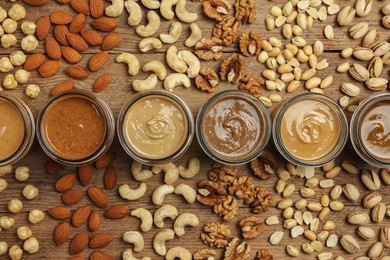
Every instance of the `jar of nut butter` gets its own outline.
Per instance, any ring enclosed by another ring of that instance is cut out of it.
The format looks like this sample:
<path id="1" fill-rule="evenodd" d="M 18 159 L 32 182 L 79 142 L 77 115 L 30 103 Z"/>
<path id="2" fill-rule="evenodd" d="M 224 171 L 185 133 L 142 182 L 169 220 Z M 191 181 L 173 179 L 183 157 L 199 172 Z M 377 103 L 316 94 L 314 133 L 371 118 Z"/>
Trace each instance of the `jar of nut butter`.
<path id="1" fill-rule="evenodd" d="M 22 100 L 14 97 L 3 92 L 0 92 L 0 166 L 16 163 L 18 161 L 28 154 L 34 143 L 35 137 L 35 112 L 34 108 Z"/>
<path id="2" fill-rule="evenodd" d="M 390 167 L 390 93 L 374 95 L 365 100 L 357 107 L 352 116 L 350 130 L 351 141 L 355 150 L 362 159 L 373 166 L 385 168 Z"/>
<path id="3" fill-rule="evenodd" d="M 44 106 L 39 114 L 37 124 L 37 137 L 42 148 L 49 157 L 62 164 L 75 166 L 90 163 L 94 161 L 108 150 L 112 143 L 115 133 L 115 120 L 112 112 L 105 102 L 95 94 L 82 90 L 71 90 L 59 94 L 51 98 Z"/>

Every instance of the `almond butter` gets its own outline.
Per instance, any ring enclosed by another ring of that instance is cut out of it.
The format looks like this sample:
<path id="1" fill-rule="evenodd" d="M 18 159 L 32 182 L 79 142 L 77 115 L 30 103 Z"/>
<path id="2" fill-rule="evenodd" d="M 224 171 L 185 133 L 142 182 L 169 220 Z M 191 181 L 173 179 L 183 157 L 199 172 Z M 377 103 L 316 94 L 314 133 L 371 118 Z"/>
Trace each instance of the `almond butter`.
<path id="1" fill-rule="evenodd" d="M 71 214 L 69 208 L 68 208 L 61 206 L 56 206 L 58 207 L 51 208 L 48 210 L 48 214 L 53 218 L 57 220 L 64 220 L 70 217 Z"/>
<path id="2" fill-rule="evenodd" d="M 64 175 L 57 180 L 55 184 L 55 188 L 58 192 L 62 192 L 69 189 L 73 186 L 74 182 L 75 181 L 77 176 L 76 175 L 75 173 L 69 173 Z"/>
<path id="3" fill-rule="evenodd" d="M 93 232 L 98 230 L 100 226 L 101 218 L 99 212 L 96 210 L 94 210 L 90 215 L 88 225 L 89 229 Z"/>
<path id="4" fill-rule="evenodd" d="M 100 69 L 106 62 L 108 58 L 108 53 L 107 51 L 103 51 L 95 54 L 90 58 L 88 62 L 88 66 L 91 71 L 96 71 Z"/>
<path id="5" fill-rule="evenodd" d="M 45 4 L 49 1 L 47 0 L 23 0 L 23 2 L 29 5 L 34 6 L 40 6 Z"/>
<path id="6" fill-rule="evenodd" d="M 125 218 L 129 213 L 129 209 L 127 205 L 115 205 L 106 210 L 104 214 L 105 217 L 113 220 Z"/>
<path id="7" fill-rule="evenodd" d="M 52 174 L 58 173 L 59 169 L 60 171 L 61 166 L 62 165 L 52 159 L 50 158 L 49 158 L 46 163 L 46 169 L 47 173 Z"/>
<path id="8" fill-rule="evenodd" d="M 102 251 L 94 251 L 90 256 L 89 260 L 113 260 L 114 258 L 110 255 Z"/>
<path id="9" fill-rule="evenodd" d="M 117 179 L 116 171 L 114 167 L 111 165 L 110 165 L 106 168 L 103 179 L 104 183 L 105 189 L 110 190 L 114 189 L 116 185 Z"/>
<path id="10" fill-rule="evenodd" d="M 104 8 L 105 8 L 103 0 L 90 0 L 89 6 L 90 4 L 90 10 L 91 16 L 95 18 L 99 18 L 99 17 L 103 16 L 104 12 Z"/>
<path id="11" fill-rule="evenodd" d="M 58 60 L 47 60 L 49 61 L 44 61 L 39 67 L 38 71 L 41 76 L 45 78 L 47 78 L 51 77 L 57 73 L 60 70 L 61 66 L 61 62 Z"/>
<path id="12" fill-rule="evenodd" d="M 65 12 L 61 11 L 56 11 L 58 12 L 55 12 L 50 15 L 50 19 L 51 23 L 59 25 L 63 25 L 71 23 L 73 19 L 73 17 L 69 14 Z"/>
<path id="13" fill-rule="evenodd" d="M 109 50 L 113 49 L 118 46 L 121 42 L 121 38 L 119 33 L 115 32 L 110 32 L 105 36 L 103 41 L 102 44 L 102 50 Z"/>
<path id="14" fill-rule="evenodd" d="M 98 46 L 102 44 L 103 40 L 103 38 L 97 31 L 91 30 L 83 30 L 80 32 L 85 41 L 90 45 L 94 46 Z"/>
<path id="15" fill-rule="evenodd" d="M 87 1 L 88 0 L 70 0 L 70 2 L 69 2 L 71 6 L 76 12 L 81 13 L 85 15 L 90 15 L 89 5 Z"/>
<path id="16" fill-rule="evenodd" d="M 63 25 L 58 25 L 54 27 L 53 32 L 54 36 L 58 42 L 62 45 L 67 46 L 69 45 L 69 43 L 67 39 L 67 35 L 69 34 L 69 30 L 68 30 L 67 26 Z"/>
<path id="17" fill-rule="evenodd" d="M 51 25 L 50 18 L 47 16 L 41 16 L 36 22 L 36 35 L 39 40 L 43 40 L 46 38 L 50 31 Z"/>
<path id="18" fill-rule="evenodd" d="M 88 219 L 90 215 L 91 211 L 91 206 L 87 205 L 77 209 L 72 216 L 72 225 L 77 228 L 78 228 L 84 224 Z"/>
<path id="19" fill-rule="evenodd" d="M 101 234 L 96 234 L 92 236 L 89 243 L 89 247 L 95 249 L 104 247 L 108 245 L 113 241 L 113 237 L 111 234 L 105 233 L 99 233 Z"/>
<path id="20" fill-rule="evenodd" d="M 91 23 L 91 24 L 95 29 L 108 32 L 109 31 L 113 31 L 117 26 L 117 24 L 116 19 L 108 17 L 99 17 L 101 18 L 94 19 Z"/>
<path id="21" fill-rule="evenodd" d="M 66 80 L 64 81 L 59 83 L 54 86 L 51 91 L 51 95 L 53 96 L 65 91 L 67 91 L 73 89 L 74 89 L 74 81 L 72 80 Z"/>
<path id="22" fill-rule="evenodd" d="M 24 64 L 24 69 L 28 71 L 31 71 L 36 69 L 40 67 L 45 60 L 45 58 L 44 54 L 38 52 L 29 56 L 26 60 Z"/>
<path id="23" fill-rule="evenodd" d="M 101 188 L 94 186 L 93 186 L 88 189 L 88 195 L 94 204 L 98 207 L 103 208 L 107 208 L 108 204 L 108 202 L 106 196 L 104 192 Z"/>
<path id="24" fill-rule="evenodd" d="M 99 76 L 94 83 L 93 90 L 93 91 L 97 93 L 103 91 L 112 81 L 112 79 L 110 75 L 108 74 L 102 74 L 104 75 Z"/>
<path id="25" fill-rule="evenodd" d="M 107 151 L 106 153 L 99 158 L 97 160 L 95 163 L 95 168 L 98 169 L 103 169 L 110 165 L 112 163 L 116 156 L 115 152 L 111 151 Z"/>
<path id="26" fill-rule="evenodd" d="M 46 52 L 49 58 L 56 60 L 60 59 L 62 55 L 60 46 L 56 40 L 53 37 L 49 36 L 45 38 L 45 46 Z"/>
<path id="27" fill-rule="evenodd" d="M 78 173 L 79 179 L 82 185 L 85 186 L 89 185 L 89 184 L 91 181 L 93 174 L 93 169 L 91 164 L 86 164 L 88 165 L 83 165 L 78 167 Z"/>
<path id="28" fill-rule="evenodd" d="M 77 234 L 76 234 L 70 243 L 69 249 L 69 253 L 72 255 L 78 254 L 88 247 L 89 241 L 89 237 L 87 232 L 85 231 Z"/>
<path id="29" fill-rule="evenodd" d="M 80 52 L 82 52 L 88 49 L 88 43 L 84 40 L 85 39 L 78 34 L 70 33 L 67 35 L 67 39 L 70 45 L 71 46 L 75 49 Z"/>
<path id="30" fill-rule="evenodd" d="M 87 22 L 87 17 L 83 14 L 81 13 L 74 17 L 69 27 L 69 31 L 72 33 L 78 33 L 82 30 L 83 30 Z"/>
<path id="31" fill-rule="evenodd" d="M 54 236 L 55 242 L 57 246 L 60 246 L 65 243 L 70 233 L 70 224 L 67 222 L 60 222 L 56 227 L 54 232 Z"/>
<path id="32" fill-rule="evenodd" d="M 83 79 L 88 78 L 89 74 L 88 70 L 84 67 L 80 65 L 70 65 L 72 66 L 68 66 L 64 71 L 67 76 L 77 79 Z"/>
<path id="33" fill-rule="evenodd" d="M 62 194 L 62 202 L 66 205 L 73 205 L 78 203 L 84 196 L 84 191 L 80 189 L 71 189 Z"/>
<path id="34" fill-rule="evenodd" d="M 73 48 L 69 46 L 62 46 L 61 49 L 62 55 L 65 60 L 69 63 L 74 64 L 79 62 L 82 58 L 79 52 L 77 51 Z"/>

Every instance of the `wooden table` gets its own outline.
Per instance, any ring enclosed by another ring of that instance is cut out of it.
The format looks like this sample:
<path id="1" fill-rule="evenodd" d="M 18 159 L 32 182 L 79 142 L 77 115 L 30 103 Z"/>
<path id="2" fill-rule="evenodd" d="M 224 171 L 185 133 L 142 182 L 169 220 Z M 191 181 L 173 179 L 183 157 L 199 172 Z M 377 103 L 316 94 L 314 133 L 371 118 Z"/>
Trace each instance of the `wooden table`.
<path id="1" fill-rule="evenodd" d="M 31 169 L 31 176 L 25 183 L 16 181 L 11 174 L 5 177 L 9 184 L 8 189 L 0 195 L 0 216 L 6 215 L 14 217 L 16 223 L 13 229 L 0 232 L 0 241 L 7 241 L 10 247 L 15 243 L 21 246 L 22 242 L 16 238 L 16 228 L 23 225 L 31 226 L 34 235 L 40 240 L 40 251 L 32 256 L 25 253 L 24 259 L 67 259 L 69 241 L 60 247 L 56 247 L 53 241 L 53 230 L 58 222 L 47 215 L 43 223 L 35 225 L 28 224 L 28 211 L 36 208 L 44 210 L 61 204 L 60 195 L 52 187 L 59 175 L 48 175 L 43 167 L 47 157 L 38 146 L 29 156 L 17 163 L 14 167 L 26 165 Z M 134 93 L 131 89 L 131 82 L 137 78 L 142 79 L 148 75 L 140 71 L 137 77 L 128 76 L 126 65 L 115 63 L 117 53 L 126 52 L 136 53 L 142 65 L 151 60 L 165 61 L 165 54 L 168 44 L 158 51 L 141 54 L 138 48 L 139 37 L 135 33 L 135 29 L 127 25 L 127 13 L 125 12 L 117 19 L 119 25 L 116 31 L 122 35 L 122 43 L 115 49 L 110 51 L 109 60 L 102 70 L 113 75 L 113 83 L 104 91 L 98 94 L 108 103 L 116 117 L 122 106 Z M 335 72 L 336 66 L 343 61 L 339 53 L 344 47 L 353 47 L 359 44 L 359 40 L 351 40 L 347 32 L 349 27 L 338 27 L 335 22 L 336 16 L 332 15 L 325 22 L 315 21 L 313 29 L 304 32 L 303 36 L 311 44 L 318 39 L 323 41 L 326 50 L 322 57 L 327 58 L 330 66 L 317 74 L 322 78 L 328 75 L 333 75 L 335 79 L 333 85 L 325 90 L 326 94 L 336 101 L 343 94 L 338 90 L 342 82 L 353 81 L 347 73 L 341 74 Z M 188 212 L 196 213 L 200 220 L 200 225 L 196 228 L 187 228 L 186 233 L 183 237 L 167 242 L 167 247 L 184 246 L 192 252 L 209 246 L 202 243 L 199 238 L 203 226 L 209 221 L 222 221 L 210 208 L 197 203 L 189 205 L 181 197 L 169 195 L 164 202 L 170 203 L 178 208 L 179 213 Z M 252 247 L 251 259 L 259 249 L 268 249 L 276 259 L 289 259 L 285 252 L 286 245 L 290 244 L 298 247 L 308 241 L 302 237 L 292 239 L 286 229 L 279 225 L 266 228 L 262 236 L 247 241 Z M 129 217 L 115 222 L 104 218 L 100 232 L 108 232 L 114 234 L 115 240 L 103 250 L 119 259 L 123 251 L 131 246 L 124 243 L 121 238 L 124 231 L 139 230 L 139 220 L 133 217 Z M 52 86 L 67 78 L 62 71 L 50 79 L 43 79 L 34 71 L 29 82 L 41 85 L 41 94 L 36 100 L 30 100 L 24 94 L 25 86 L 20 86 L 16 89 L 6 92 L 30 101 L 38 111 L 48 98 Z M 117 189 L 107 192 L 110 204 L 126 203 L 130 208 L 143 207 L 153 211 L 158 208 L 151 201 L 152 191 L 163 182 L 162 175 L 157 175 L 147 182 L 147 194 L 137 201 L 127 202 L 119 197 Z M 371 213 L 361 207 L 361 201 L 353 203 L 342 196 L 341 200 L 345 205 L 343 211 L 338 213 L 332 212 L 328 219 L 336 222 L 337 228 L 334 232 L 339 236 L 347 233 L 355 236 L 356 226 L 347 225 L 345 217 L 348 213 L 360 210 Z M 264 39 L 272 36 L 281 37 L 279 28 L 269 32 L 265 30 L 264 19 L 268 14 L 268 10 L 274 5 L 282 6 L 284 1 L 271 2 L 265 0 L 258 4 L 257 21 L 252 25 L 244 25 L 241 32 L 246 32 L 251 29 L 260 33 Z M 111 149 L 118 154 L 114 164 L 118 174 L 118 185 L 127 183 L 134 189 L 137 185 L 130 173 L 131 159 L 126 155 L 116 139 Z M 201 173 L 192 180 L 179 180 L 195 188 L 200 180 L 205 179 L 212 162 L 201 150 L 195 138 L 189 152 L 176 163 L 186 163 L 187 159 L 194 156 L 201 158 Z M 195 116 L 200 106 L 212 95 L 200 91 L 193 87 L 186 89 L 178 87 L 173 91 L 182 97 L 190 106 Z M 380 8 L 389 1 L 376 1 L 370 15 L 362 18 L 355 18 L 354 22 L 367 21 L 371 28 L 376 28 L 382 35 L 382 40 L 387 40 L 390 35 L 380 24 Z M 74 14 L 73 10 L 68 6 L 62 6 L 51 2 L 40 8 L 27 7 L 28 14 L 26 20 L 34 21 L 43 14 L 47 15 L 56 10 L 62 10 Z M 214 22 L 206 18 L 202 12 L 201 4 L 189 1 L 188 6 L 199 14 L 198 24 L 201 28 L 204 36 L 210 36 Z M 332 251 L 334 256 L 343 255 L 347 260 L 366 254 L 369 247 L 374 243 L 357 238 L 362 248 L 360 254 L 348 255 L 339 245 L 332 249 L 324 248 L 322 252 Z M 152 249 L 152 240 L 158 229 L 154 226 L 151 231 L 144 234 L 145 248 L 137 257 L 149 256 L 153 259 L 161 259 Z M 336 183 L 340 185 L 352 183 L 358 186 L 363 195 L 368 193 L 361 183 L 359 176 L 350 176 L 343 172 L 336 179 Z M 251 213 L 248 207 L 241 203 L 238 215 L 234 220 L 226 223 L 232 229 L 232 237 L 239 236 L 238 219 Z M 39 188 L 39 198 L 27 202 L 20 193 L 26 183 L 33 184 Z M 13 198 L 19 198 L 25 203 L 22 213 L 14 215 L 7 212 L 6 203 Z M 247 58 L 247 72 L 260 73 L 265 67 L 258 63 L 256 57 Z M 77 88 L 90 89 L 94 81 L 102 72 L 91 73 L 87 80 L 77 81 Z M 283 230 L 285 235 L 279 246 L 273 246 L 268 242 L 270 234 L 277 230 Z M 272 175 L 268 181 L 261 181 L 256 178 L 256 184 L 274 191 L 274 187 L 277 177 Z M 323 29 L 327 24 L 334 25 L 335 37 L 332 41 L 323 38 Z M 348 158 L 364 166 L 349 146 L 339 159 Z M 180 49 L 186 49 L 183 43 L 190 33 L 185 23 L 182 36 L 175 45 Z M 305 181 L 294 177 L 294 183 L 297 187 L 292 197 L 294 201 L 300 198 L 299 189 Z M 102 186 L 103 171 L 95 171 L 92 185 Z M 363 84 L 359 84 L 362 91 L 358 98 L 353 98 L 351 102 L 356 102 L 374 93 L 366 90 Z M 273 207 L 261 216 L 265 218 L 271 215 L 277 215 L 282 223 L 281 211 Z M 91 47 L 83 56 L 81 64 L 85 64 L 93 53 L 97 52 L 99 48 Z M 383 187 L 379 190 L 384 197 L 384 203 L 390 204 L 389 187 Z M 228 89 L 236 89 L 236 85 L 222 82 L 216 92 Z M 221 61 L 202 62 L 202 66 L 209 66 L 218 70 Z M 390 225 L 390 219 L 386 218 L 381 224 L 370 224 L 377 232 L 381 226 Z M 160 32 L 167 32 L 171 22 L 162 20 Z M 72 211 L 91 202 L 85 197 L 80 203 L 71 207 Z M 14 47 L 10 49 L 0 49 L 1 58 L 20 47 Z M 229 52 L 238 52 L 238 44 L 225 49 L 224 58 Z M 283 93 L 283 100 L 307 90 L 302 88 L 292 94 Z M 319 199 L 322 194 L 328 193 L 329 189 L 318 189 L 315 198 Z M 84 226 L 78 229 L 72 228 L 70 238 L 80 231 L 87 230 Z M 248 166 L 241 166 L 240 170 L 241 174 L 251 174 Z M 308 255 L 301 253 L 302 259 L 314 259 L 316 254 Z M 388 65 L 381 76 L 388 78 L 390 71 Z M 12 3 L 3 1 L 2 6 L 8 10 Z M 341 7 L 354 1 L 338 1 Z M 86 257 L 93 251 L 88 249 L 81 253 Z M 71 168 L 62 169 L 61 174 L 75 170 Z M 20 44 L 22 34 L 18 28 L 17 36 Z M 172 227 L 172 220 L 166 220 L 166 227 Z M 42 41 L 36 51 L 44 51 Z M 218 248 L 218 259 L 222 258 L 222 250 Z M 275 202 L 279 201 L 281 197 L 275 193 Z M 320 172 L 318 178 L 325 178 Z M 82 187 L 78 182 L 75 187 Z M 350 63 L 357 62 L 353 58 Z M 159 81 L 159 89 L 163 85 Z M 390 254 L 387 248 L 386 255 Z M 64 61 L 62 69 L 66 66 Z"/>

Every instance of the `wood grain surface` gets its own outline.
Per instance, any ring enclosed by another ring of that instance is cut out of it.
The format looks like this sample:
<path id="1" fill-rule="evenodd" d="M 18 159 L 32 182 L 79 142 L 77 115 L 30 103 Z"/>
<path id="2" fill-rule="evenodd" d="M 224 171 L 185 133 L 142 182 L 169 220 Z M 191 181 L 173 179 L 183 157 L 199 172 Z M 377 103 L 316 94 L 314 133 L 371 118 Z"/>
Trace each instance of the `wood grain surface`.
<path id="1" fill-rule="evenodd" d="M 24 259 L 65 259 L 69 257 L 68 250 L 70 239 L 60 247 L 54 246 L 53 231 L 58 222 L 47 215 L 42 223 L 35 225 L 28 224 L 28 212 L 33 209 L 42 209 L 47 213 L 47 209 L 61 204 L 60 194 L 54 190 L 53 185 L 59 175 L 48 175 L 43 167 L 47 157 L 37 145 L 30 155 L 13 166 L 28 166 L 32 172 L 27 182 L 18 182 L 11 174 L 5 177 L 9 184 L 7 190 L 0 194 L 0 216 L 10 216 L 15 218 L 16 225 L 10 230 L 3 230 L 0 234 L 0 241 L 6 241 L 10 247 L 14 244 L 22 245 L 22 241 L 17 239 L 16 230 L 18 226 L 29 225 L 40 243 L 40 251 L 33 255 L 24 254 Z M 113 81 L 109 87 L 99 94 L 112 109 L 116 118 L 122 106 L 134 93 L 131 89 L 131 84 L 134 79 L 142 79 L 147 77 L 146 73 L 141 72 L 135 77 L 128 76 L 126 65 L 116 63 L 115 59 L 118 53 L 129 52 L 136 54 L 142 65 L 149 61 L 158 60 L 165 63 L 165 52 L 169 45 L 165 44 L 162 49 L 143 54 L 138 50 L 138 44 L 141 38 L 135 34 L 135 28 L 127 26 L 127 12 L 117 18 L 118 26 L 116 30 L 122 37 L 122 43 L 110 52 L 109 60 L 101 71 L 92 73 L 88 79 L 76 82 L 77 88 L 90 90 L 95 79 L 104 72 L 108 73 L 113 77 Z M 320 78 L 333 74 L 335 80 L 332 86 L 325 90 L 325 94 L 337 102 L 342 95 L 339 89 L 342 82 L 353 81 L 347 73 L 340 74 L 335 71 L 336 66 L 343 61 L 339 53 L 343 48 L 357 46 L 360 41 L 351 39 L 347 32 L 349 27 L 338 27 L 335 22 L 337 16 L 333 15 L 323 22 L 315 21 L 313 29 L 304 32 L 303 37 L 311 44 L 318 40 L 322 40 L 326 50 L 321 57 L 327 59 L 330 65 L 327 69 L 318 72 Z M 293 239 L 287 230 L 282 227 L 282 211 L 274 207 L 260 216 L 264 218 L 273 215 L 278 215 L 281 224 L 274 226 L 266 226 L 264 233 L 258 238 L 246 240 L 252 246 L 251 260 L 259 249 L 268 249 L 276 259 L 290 259 L 285 252 L 285 247 L 290 244 L 298 247 L 309 241 L 301 236 Z M 196 228 L 187 228 L 184 236 L 167 242 L 167 248 L 180 245 L 187 248 L 193 253 L 199 249 L 209 247 L 200 241 L 199 236 L 204 225 L 211 221 L 222 221 L 220 217 L 216 216 L 211 208 L 198 203 L 187 204 L 181 196 L 169 195 L 163 202 L 177 206 L 179 213 L 190 212 L 196 214 L 200 220 L 200 225 Z M 102 226 L 98 232 L 107 232 L 113 234 L 114 240 L 110 245 L 102 250 L 119 259 L 124 250 L 133 246 L 122 242 L 122 235 L 125 231 L 139 230 L 139 220 L 130 216 L 122 220 L 114 221 L 103 218 Z M 34 70 L 28 83 L 38 84 L 41 88 L 41 94 L 37 99 L 31 100 L 24 95 L 25 85 L 6 92 L 31 102 L 38 111 L 48 98 L 52 86 L 68 77 L 61 71 L 49 79 L 42 79 Z M 110 205 L 125 203 L 132 209 L 143 207 L 153 212 L 158 208 L 151 201 L 151 195 L 154 189 L 163 183 L 162 175 L 157 175 L 147 181 L 147 192 L 140 200 L 128 202 L 119 197 L 117 189 L 106 192 Z M 332 212 L 328 218 L 336 223 L 337 229 L 330 232 L 339 235 L 350 234 L 356 237 L 357 226 L 348 225 L 344 216 L 355 211 L 363 211 L 370 214 L 370 210 L 361 208 L 361 199 L 354 204 L 343 196 L 339 199 L 346 205 L 341 212 Z M 269 32 L 265 29 L 264 18 L 268 15 L 268 10 L 274 5 L 282 6 L 284 1 L 276 1 L 258 0 L 257 19 L 254 25 L 244 25 L 241 32 L 246 32 L 252 29 L 261 34 L 264 39 L 273 36 L 281 38 L 280 29 Z M 112 147 L 117 155 L 114 165 L 118 174 L 118 186 L 127 183 L 134 189 L 138 185 L 130 173 L 131 158 L 127 156 L 116 139 Z M 188 159 L 195 156 L 201 159 L 201 173 L 191 180 L 180 179 L 177 183 L 186 183 L 195 188 L 200 180 L 207 178 L 207 173 L 212 161 L 202 152 L 195 138 L 190 149 L 176 164 L 186 164 Z M 190 89 L 176 88 L 174 92 L 182 97 L 190 106 L 195 117 L 201 105 L 212 95 L 200 91 L 193 85 Z M 380 23 L 380 8 L 390 1 L 375 1 L 370 16 L 355 18 L 354 22 L 367 21 L 371 28 L 376 28 L 381 34 L 384 41 L 389 41 L 390 31 L 383 28 Z M 67 11 L 73 15 L 74 11 L 68 6 L 61 6 L 51 1 L 40 8 L 28 7 L 26 20 L 36 21 L 39 16 L 59 10 Z M 204 36 L 210 35 L 215 22 L 204 16 L 200 3 L 188 1 L 189 10 L 196 11 L 199 15 L 198 23 Z M 334 248 L 324 248 L 321 252 L 333 252 L 334 256 L 343 256 L 347 259 L 353 259 L 366 253 L 374 241 L 367 241 L 357 238 L 362 248 L 360 253 L 350 256 L 338 245 Z M 147 255 L 153 259 L 163 259 L 154 252 L 152 245 L 153 237 L 159 230 L 154 226 L 149 232 L 143 234 L 146 248 L 140 253 L 134 254 L 139 258 Z M 342 172 L 334 181 L 339 185 L 354 183 L 364 196 L 370 192 L 364 187 L 358 176 L 352 176 Z M 231 237 L 237 236 L 241 238 L 238 223 L 240 218 L 251 214 L 248 207 L 241 203 L 238 215 L 231 221 L 226 223 L 232 231 Z M 7 202 L 15 197 L 23 200 L 24 208 L 20 214 L 14 215 L 7 212 Z M 22 195 L 22 189 L 27 183 L 35 185 L 39 190 L 39 197 L 31 201 L 26 201 Z M 357 156 L 349 143 L 337 162 L 346 157 L 362 167 L 368 167 Z M 268 188 L 275 193 L 275 201 L 279 201 L 281 197 L 274 190 L 277 176 L 271 176 L 270 180 L 262 181 L 256 178 L 256 185 Z M 260 73 L 265 67 L 257 62 L 257 57 L 246 58 L 248 72 Z M 279 245 L 273 246 L 268 242 L 271 234 L 277 230 L 282 230 L 285 236 Z M 175 45 L 180 49 L 189 49 L 183 44 L 189 33 L 189 25 L 183 23 L 183 33 Z M 360 96 L 350 99 L 353 104 L 368 96 L 376 93 L 367 90 L 364 85 L 356 82 L 362 89 Z M 19 43 L 23 36 L 18 28 L 17 35 L 18 45 L 10 49 L 0 48 L 0 57 L 6 56 L 14 50 L 19 50 Z M 304 185 L 304 180 L 295 177 L 292 181 L 297 187 L 292 197 L 293 201 L 300 199 L 299 190 Z M 335 36 L 333 40 L 326 40 L 323 35 L 323 28 L 329 24 L 334 26 Z M 102 186 L 103 171 L 95 170 L 92 185 Z M 379 191 L 383 196 L 383 202 L 390 206 L 389 187 L 382 186 Z M 90 47 L 83 55 L 81 64 L 85 64 L 93 53 L 100 50 L 96 47 Z M 223 82 L 218 87 L 216 92 L 228 89 L 237 89 L 236 85 Z M 390 219 L 386 218 L 381 224 L 368 224 L 377 232 L 381 227 L 390 225 Z M 202 64 L 218 71 L 221 61 L 202 62 Z M 160 32 L 167 32 L 172 21 L 161 20 Z M 322 194 L 328 194 L 330 189 L 317 189 L 317 195 L 309 201 L 319 200 Z M 224 58 L 232 52 L 238 52 L 238 43 L 225 49 Z M 306 91 L 303 87 L 291 94 L 282 93 L 283 100 Z M 85 197 L 81 202 L 71 207 L 72 211 L 91 202 Z M 301 251 L 300 259 L 316 259 L 317 252 L 308 256 Z M 88 228 L 83 226 L 78 229 L 72 228 L 70 237 Z M 240 174 L 251 174 L 248 166 L 240 166 Z M 7 9 L 13 4 L 6 0 L 2 0 L 0 5 Z M 381 77 L 389 78 L 390 71 L 387 65 Z M 172 228 L 173 222 L 166 219 L 164 228 Z M 87 249 L 80 254 L 87 258 L 93 250 Z M 354 1 L 337 1 L 341 6 L 354 3 Z M 217 259 L 222 259 L 223 249 L 217 249 Z M 71 168 L 61 169 L 61 174 L 76 170 Z M 324 179 L 323 173 L 318 169 L 317 178 Z M 36 51 L 44 52 L 42 41 Z M 74 187 L 86 189 L 77 182 Z M 350 58 L 350 62 L 363 63 Z M 390 255 L 390 251 L 386 248 L 385 255 Z M 270 93 L 264 89 L 265 96 Z M 268 149 L 275 150 L 271 144 Z M 144 16 L 142 23 L 147 23 Z M 162 81 L 157 88 L 162 88 Z M 280 155 L 280 162 L 285 163 Z M 62 70 L 66 67 L 63 61 Z M 7 259 L 1 255 L 0 259 Z"/>

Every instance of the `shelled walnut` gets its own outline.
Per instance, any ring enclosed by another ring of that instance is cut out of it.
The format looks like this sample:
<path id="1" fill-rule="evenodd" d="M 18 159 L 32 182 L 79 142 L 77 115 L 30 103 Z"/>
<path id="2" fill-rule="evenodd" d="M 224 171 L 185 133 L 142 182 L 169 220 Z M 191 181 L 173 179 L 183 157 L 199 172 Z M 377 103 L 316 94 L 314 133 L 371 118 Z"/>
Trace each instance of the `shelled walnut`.
<path id="1" fill-rule="evenodd" d="M 249 204 L 252 209 L 252 212 L 258 214 L 264 212 L 266 212 L 274 203 L 274 197 L 273 195 L 268 189 L 264 188 L 256 187 L 252 197 L 250 197 L 245 200 L 246 203 Z"/>
<path id="2" fill-rule="evenodd" d="M 238 198 L 241 199 L 246 199 L 252 196 L 255 189 L 253 178 L 249 176 L 240 176 L 240 177 L 234 180 L 232 184 L 229 188 L 229 194 L 234 195 Z"/>
<path id="3" fill-rule="evenodd" d="M 256 75 L 253 73 L 249 73 L 244 76 L 243 77 L 241 80 L 242 83 L 238 86 L 239 89 L 249 92 L 249 93 L 258 98 L 261 97 L 262 93 L 262 86 L 264 85 L 264 81 L 260 76 Z"/>
<path id="4" fill-rule="evenodd" d="M 213 247 L 221 248 L 226 246 L 228 243 L 228 239 L 230 236 L 230 232 L 229 228 L 225 225 L 221 223 L 215 222 L 211 222 L 209 223 L 208 223 L 204 226 L 203 231 L 200 236 L 200 238 L 204 243 L 209 245 Z"/>
<path id="5" fill-rule="evenodd" d="M 263 219 L 259 216 L 249 216 L 242 218 L 239 223 L 240 227 L 241 227 L 242 235 L 245 239 L 258 237 L 259 236 L 263 233 L 264 229 L 264 224 Z"/>
<path id="6" fill-rule="evenodd" d="M 215 257 L 216 253 L 214 250 L 210 249 L 200 249 L 194 253 L 193 258 L 195 260 L 206 260 L 213 259 Z"/>
<path id="7" fill-rule="evenodd" d="M 257 14 L 256 12 L 257 8 L 257 5 L 256 0 L 236 0 L 234 5 L 235 9 L 235 18 L 243 23 L 247 23 L 251 24 L 255 22 Z"/>
<path id="8" fill-rule="evenodd" d="M 223 53 L 222 52 L 223 48 L 222 43 L 223 45 L 222 40 L 214 37 L 212 38 L 205 38 L 205 37 L 196 43 L 195 48 L 195 53 L 200 59 L 205 60 L 217 60 L 221 58 Z"/>
<path id="9" fill-rule="evenodd" d="M 198 201 L 204 205 L 214 206 L 214 205 L 222 203 L 226 197 L 227 193 L 225 187 L 220 183 L 207 180 L 204 180 L 200 182 L 198 186 L 199 186 L 198 193 L 196 197 Z"/>
<path id="10" fill-rule="evenodd" d="M 246 241 L 240 243 L 240 241 L 238 238 L 234 238 L 234 239 L 230 241 L 225 250 L 224 256 L 224 260 L 244 260 L 249 259 L 251 248 L 251 246 L 245 242 Z"/>
<path id="11" fill-rule="evenodd" d="M 238 54 L 234 53 L 233 53 L 223 60 L 222 64 L 221 65 L 220 76 L 221 80 L 228 80 L 229 82 L 238 83 L 241 79 L 243 76 L 244 71 L 246 66 L 245 63 L 244 57 Z"/>
<path id="12" fill-rule="evenodd" d="M 252 161 L 251 160 L 250 166 L 254 174 L 255 175 L 259 177 L 260 179 L 264 180 L 269 179 L 269 175 L 265 168 L 265 166 L 263 162 L 258 158 L 257 158 Z"/>
<path id="13" fill-rule="evenodd" d="M 236 167 L 232 166 L 225 165 L 218 163 L 214 163 L 211 170 L 210 170 L 208 174 L 208 178 L 212 181 L 221 183 L 226 185 L 227 184 L 231 184 L 235 179 L 238 174 L 238 170 Z"/>
<path id="14" fill-rule="evenodd" d="M 255 175 L 259 177 L 260 179 L 265 180 L 269 178 L 269 174 L 274 174 L 278 166 L 278 162 L 274 155 L 271 152 L 267 151 L 263 151 L 263 153 L 257 158 L 253 160 L 250 164 L 250 166 L 254 174 Z"/>
<path id="15" fill-rule="evenodd" d="M 214 206 L 214 212 L 218 215 L 224 218 L 223 219 L 223 220 L 228 221 L 232 220 L 237 214 L 239 207 L 237 200 L 233 197 L 232 196 L 228 196 L 223 202 Z"/>
<path id="16" fill-rule="evenodd" d="M 270 254 L 268 250 L 264 249 L 262 249 L 258 251 L 256 256 L 255 259 L 256 260 L 273 260 L 273 258 L 272 254 Z"/>
<path id="17" fill-rule="evenodd" d="M 231 8 L 231 7 L 230 3 L 225 0 L 208 0 L 203 2 L 203 8 L 204 14 L 208 17 L 217 21 L 222 21 L 227 14 L 228 16 L 228 13 Z"/>
<path id="18" fill-rule="evenodd" d="M 195 79 L 195 85 L 200 89 L 203 91 L 207 91 L 207 92 L 211 93 L 215 91 L 215 87 L 217 86 L 219 82 L 219 78 L 217 73 L 215 72 L 210 68 L 205 67 L 200 70 L 199 74 Z"/>
<path id="19" fill-rule="evenodd" d="M 213 37 L 215 37 L 222 40 L 223 45 L 228 46 L 229 46 L 236 42 L 239 36 L 241 28 L 241 22 L 237 20 L 233 17 L 232 16 L 228 16 L 225 18 L 217 24 L 215 26 L 213 29 Z"/>
<path id="20" fill-rule="evenodd" d="M 245 56 L 258 55 L 259 55 L 262 49 L 262 41 L 261 36 L 252 30 L 248 33 L 245 33 L 241 36 L 239 44 L 241 53 Z"/>

